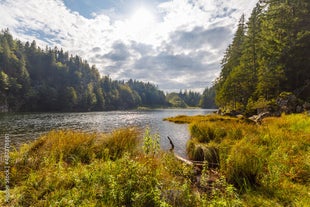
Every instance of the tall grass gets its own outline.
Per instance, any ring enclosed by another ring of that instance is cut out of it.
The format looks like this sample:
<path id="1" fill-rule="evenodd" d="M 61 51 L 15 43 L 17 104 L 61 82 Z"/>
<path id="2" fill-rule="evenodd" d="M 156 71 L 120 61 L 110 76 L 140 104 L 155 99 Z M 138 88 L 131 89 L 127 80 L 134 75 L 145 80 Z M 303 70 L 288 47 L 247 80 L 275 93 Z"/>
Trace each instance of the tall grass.
<path id="1" fill-rule="evenodd" d="M 222 203 L 238 203 L 237 197 L 226 195 L 233 192 L 231 188 L 227 188 L 222 185 L 207 192 L 199 190 L 195 187 L 196 177 L 193 168 L 182 163 L 174 157 L 172 153 L 166 153 L 151 147 L 151 151 L 142 150 L 141 139 L 141 133 L 136 129 L 120 129 L 108 134 L 86 133 L 68 130 L 53 131 L 43 136 L 31 144 L 25 145 L 18 151 L 11 153 L 10 191 L 11 195 L 9 204 L 4 202 L 4 183 L 1 183 L 0 200 L 0 206 L 131 206 L 189 206 L 209 206 Z M 148 130 L 144 137 L 145 141 L 151 138 L 152 142 L 144 143 L 148 146 L 154 146 L 149 144 L 157 141 L 157 135 L 151 135 Z M 4 173 L 0 172 L 0 181 L 4 180 Z"/>
<path id="2" fill-rule="evenodd" d="M 251 206 L 269 206 L 270 203 L 281 206 L 306 206 L 310 201 L 309 193 L 310 189 L 309 185 L 310 181 L 310 117 L 306 114 L 295 114 L 291 115 L 283 115 L 280 117 L 270 117 L 263 120 L 261 125 L 256 125 L 243 119 L 235 119 L 223 118 L 221 119 L 217 116 L 211 116 L 202 120 L 199 116 L 195 121 L 195 117 L 185 118 L 192 121 L 189 126 L 192 138 L 187 142 L 187 150 L 189 158 L 200 161 L 202 160 L 211 161 L 210 156 L 206 155 L 211 144 L 216 147 L 219 160 L 220 171 L 225 175 L 227 181 L 235 186 L 243 196 L 244 202 Z"/>
<path id="3" fill-rule="evenodd" d="M 191 126 L 195 125 L 194 135 L 189 141 L 187 147 L 189 157 L 193 159 L 208 161 L 206 166 L 198 180 L 195 168 L 182 163 L 175 158 L 172 153 L 159 151 L 157 147 L 157 136 L 145 132 L 144 143 L 146 147 L 142 148 L 143 134 L 137 129 L 120 129 L 108 134 L 88 133 L 67 130 L 53 131 L 43 136 L 31 144 L 25 145 L 18 151 L 10 153 L 10 203 L 5 203 L 4 171 L 0 171 L 0 206 L 195 206 L 306 206 L 310 203 L 309 199 L 310 163 L 310 135 L 309 130 L 310 126 L 309 116 L 301 114 L 264 119 L 261 125 L 253 125 L 238 119 L 215 117 L 203 118 L 199 116 L 199 121 L 192 121 Z M 190 119 L 195 120 L 195 116 Z"/>

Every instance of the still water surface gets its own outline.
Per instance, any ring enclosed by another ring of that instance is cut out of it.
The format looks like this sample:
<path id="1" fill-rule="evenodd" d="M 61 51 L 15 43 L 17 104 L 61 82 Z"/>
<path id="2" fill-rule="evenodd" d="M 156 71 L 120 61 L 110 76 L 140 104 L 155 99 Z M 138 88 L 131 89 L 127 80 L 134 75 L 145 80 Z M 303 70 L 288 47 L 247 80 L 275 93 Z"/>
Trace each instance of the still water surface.
<path id="1" fill-rule="evenodd" d="M 11 146 L 17 147 L 24 143 L 30 142 L 37 138 L 42 134 L 54 129 L 69 129 L 80 130 L 88 132 L 109 132 L 117 128 L 133 126 L 138 127 L 144 130 L 148 125 L 151 129 L 152 133 L 159 133 L 161 140 L 161 147 L 165 150 L 169 149 L 170 145 L 167 136 L 171 137 L 175 145 L 175 152 L 180 155 L 186 157 L 185 147 L 187 141 L 190 137 L 187 124 L 177 124 L 165 121 L 163 121 L 163 118 L 179 115 L 202 115 L 211 113 L 215 110 L 203 109 L 159 109 L 155 110 L 144 110 L 122 111 L 98 112 L 72 113 L 8 113 L 0 114 L 0 148 L 2 149 L 4 145 L 4 135 L 8 134 L 10 138 Z"/>

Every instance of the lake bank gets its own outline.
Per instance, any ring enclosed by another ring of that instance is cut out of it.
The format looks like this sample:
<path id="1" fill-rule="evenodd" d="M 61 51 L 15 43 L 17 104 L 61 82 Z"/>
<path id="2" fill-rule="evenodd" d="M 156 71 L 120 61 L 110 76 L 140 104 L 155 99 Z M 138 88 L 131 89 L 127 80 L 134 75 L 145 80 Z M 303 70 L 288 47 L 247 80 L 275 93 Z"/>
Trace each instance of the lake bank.
<path id="1" fill-rule="evenodd" d="M 17 152 L 11 152 L 10 157 L 9 192 L 8 203 L 5 202 L 6 195 L 4 179 L 5 175 L 3 171 L 0 172 L 0 206 L 142 206 L 200 206 L 204 204 L 236 204 L 240 203 L 232 187 L 222 180 L 219 186 L 208 192 L 199 192 L 194 186 L 195 175 L 193 169 L 176 160 L 173 154 L 160 151 L 156 144 L 156 135 L 150 134 L 141 139 L 141 134 L 133 128 L 115 130 L 108 134 L 77 132 L 68 130 L 52 131 L 30 144 L 24 146 Z M 213 197 L 210 192 L 216 193 L 217 197 Z M 224 192 L 216 192 L 219 188 Z M 142 142 L 142 146 L 138 143 Z"/>
<path id="2" fill-rule="evenodd" d="M 69 130 L 53 131 L 48 133 L 34 142 L 10 154 L 10 190 L 11 196 L 9 206 L 28 205 L 51 205 L 64 206 L 68 205 L 149 206 L 216 206 L 220 205 L 233 206 L 306 206 L 309 202 L 309 170 L 310 116 L 303 114 L 263 119 L 262 125 L 250 124 L 238 119 L 216 116 L 196 116 L 200 121 L 194 121 L 190 123 L 191 141 L 202 149 L 218 148 L 219 160 L 211 160 L 220 163 L 218 167 L 208 160 L 198 180 L 193 167 L 176 160 L 172 153 L 160 151 L 156 145 L 157 141 L 156 134 L 147 134 L 133 128 L 121 129 L 108 134 L 84 132 L 78 132 Z M 1 195 L 5 194 L 5 185 L 1 183 Z M 178 116 L 182 118 L 195 120 L 195 117 Z M 2 182 L 5 175 L 1 171 L 0 176 Z M 4 206 L 4 200 L 0 199 L 0 203 Z"/>
<path id="3" fill-rule="evenodd" d="M 166 119 L 175 123 L 189 123 L 191 138 L 187 143 L 187 149 L 188 157 L 193 160 L 200 161 L 204 160 L 208 163 L 208 167 L 222 173 L 227 181 L 238 189 L 240 194 L 248 206 L 268 206 L 276 204 L 280 206 L 305 206 L 310 200 L 309 192 L 310 170 L 309 160 L 310 154 L 310 117 L 308 113 L 300 114 L 283 115 L 280 117 L 268 117 L 262 120 L 260 125 L 246 119 L 227 117 L 215 115 L 205 116 L 179 116 Z"/>
<path id="4" fill-rule="evenodd" d="M 186 156 L 185 145 L 190 136 L 186 125 L 177 125 L 173 123 L 163 121 L 164 118 L 181 114 L 186 115 L 203 115 L 212 113 L 214 111 L 210 109 L 151 109 L 149 110 L 112 111 L 102 112 L 90 112 L 68 113 L 18 113 L 0 114 L 0 146 L 3 146 L 4 142 L 4 134 L 9 134 L 11 138 L 11 145 L 19 147 L 21 143 L 29 143 L 36 139 L 41 135 L 53 130 L 69 129 L 87 132 L 110 132 L 118 128 L 127 127 L 137 127 L 143 129 L 148 126 L 150 127 L 153 133 L 157 133 L 161 136 L 160 143 L 164 150 L 171 148 L 166 136 L 170 136 L 174 141 L 176 145 L 175 151 L 182 156 Z"/>

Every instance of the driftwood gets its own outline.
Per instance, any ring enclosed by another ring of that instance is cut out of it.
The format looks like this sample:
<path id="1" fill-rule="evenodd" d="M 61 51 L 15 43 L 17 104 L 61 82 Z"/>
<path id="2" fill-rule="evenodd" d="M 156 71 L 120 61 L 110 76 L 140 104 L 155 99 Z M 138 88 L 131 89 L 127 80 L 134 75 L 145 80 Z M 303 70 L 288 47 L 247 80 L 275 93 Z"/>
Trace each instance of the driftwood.
<path id="1" fill-rule="evenodd" d="M 207 191 L 211 193 L 214 189 L 215 188 L 219 189 L 222 187 L 214 187 L 214 183 L 218 180 L 219 180 L 221 175 L 218 171 L 213 169 L 209 169 L 205 172 L 204 177 L 205 175 L 205 180 L 202 184 L 201 180 L 202 172 L 205 165 L 205 162 L 201 161 L 194 161 L 186 159 L 178 155 L 173 152 L 174 148 L 174 145 L 171 138 L 167 136 L 171 145 L 171 149 L 170 150 L 174 155 L 176 159 L 184 163 L 193 167 L 194 173 L 194 178 L 192 178 L 193 184 L 200 190 L 205 192 Z"/>
<path id="2" fill-rule="evenodd" d="M 185 163 L 185 164 L 197 166 L 201 167 L 205 164 L 204 163 L 203 161 L 195 161 L 189 160 L 178 155 L 174 153 L 174 156 L 179 160 Z M 170 151 L 173 152 L 174 150 L 175 145 L 174 145 L 172 140 L 168 135 L 167 137 L 169 141 L 171 146 Z"/>
<path id="3" fill-rule="evenodd" d="M 176 159 L 184 163 L 193 167 L 195 176 L 193 180 L 193 182 L 198 188 L 199 189 L 205 191 L 209 191 L 211 192 L 214 188 L 214 182 L 220 178 L 220 174 L 218 171 L 211 169 L 210 168 L 207 172 L 206 183 L 201 184 L 201 177 L 203 169 L 203 168 L 205 164 L 203 161 L 194 161 L 186 159 L 178 155 L 173 152 L 174 148 L 174 145 L 171 138 L 168 135 L 167 137 L 171 145 L 171 149 L 170 150 L 174 155 Z"/>
<path id="4" fill-rule="evenodd" d="M 170 143 L 171 147 L 170 151 L 173 152 L 174 148 L 174 145 L 170 137 L 168 135 L 167 137 Z"/>
<path id="5" fill-rule="evenodd" d="M 189 160 L 177 155 L 178 154 L 174 154 L 175 157 L 179 160 L 185 163 L 186 164 L 190 165 L 194 165 L 194 162 L 190 160 Z"/>

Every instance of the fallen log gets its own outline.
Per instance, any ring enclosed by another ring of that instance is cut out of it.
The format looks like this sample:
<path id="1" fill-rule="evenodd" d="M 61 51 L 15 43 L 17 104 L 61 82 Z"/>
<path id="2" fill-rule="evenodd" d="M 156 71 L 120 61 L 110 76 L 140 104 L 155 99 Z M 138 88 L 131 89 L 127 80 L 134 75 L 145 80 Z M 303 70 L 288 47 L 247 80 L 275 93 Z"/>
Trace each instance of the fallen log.
<path id="1" fill-rule="evenodd" d="M 184 158 L 174 153 L 174 156 L 179 160 L 185 163 L 186 164 L 190 165 L 194 165 L 194 162 Z"/>
<path id="2" fill-rule="evenodd" d="M 182 157 L 174 153 L 174 156 L 179 160 L 183 162 L 188 165 L 192 165 L 202 167 L 205 163 L 202 161 L 192 161 Z M 173 152 L 174 148 L 174 145 L 172 140 L 168 135 L 167 137 L 169 140 L 171 147 L 170 151 Z"/>

